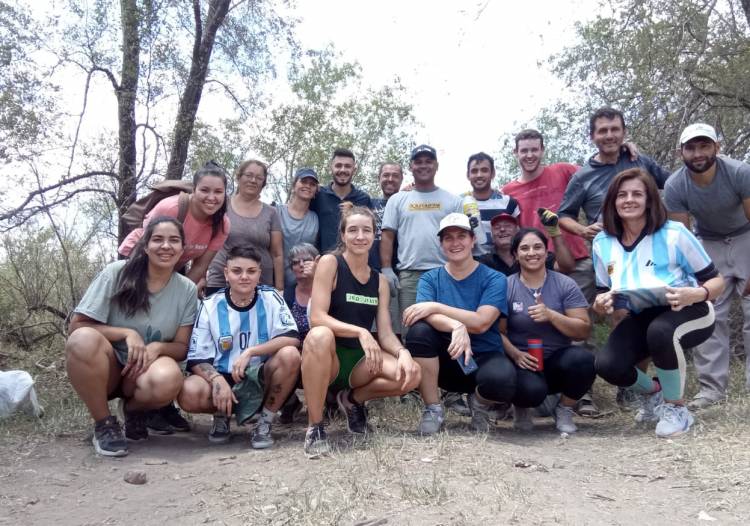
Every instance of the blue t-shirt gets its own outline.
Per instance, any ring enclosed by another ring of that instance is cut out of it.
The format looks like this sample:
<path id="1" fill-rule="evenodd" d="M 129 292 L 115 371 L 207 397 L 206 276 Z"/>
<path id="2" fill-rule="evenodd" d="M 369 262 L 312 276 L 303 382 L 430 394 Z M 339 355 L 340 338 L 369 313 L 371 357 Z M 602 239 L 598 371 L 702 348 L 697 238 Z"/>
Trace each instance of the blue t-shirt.
<path id="1" fill-rule="evenodd" d="M 447 272 L 444 266 L 433 269 L 424 273 L 418 281 L 416 303 L 434 301 L 453 307 L 474 312 L 481 306 L 489 305 L 498 309 L 502 315 L 507 315 L 506 286 L 506 277 L 500 273 L 480 263 L 471 274 L 462 280 L 456 280 Z M 470 334 L 472 352 L 476 354 L 487 352 L 503 352 L 502 342 L 497 323 L 493 323 L 485 333 L 479 334 Z"/>

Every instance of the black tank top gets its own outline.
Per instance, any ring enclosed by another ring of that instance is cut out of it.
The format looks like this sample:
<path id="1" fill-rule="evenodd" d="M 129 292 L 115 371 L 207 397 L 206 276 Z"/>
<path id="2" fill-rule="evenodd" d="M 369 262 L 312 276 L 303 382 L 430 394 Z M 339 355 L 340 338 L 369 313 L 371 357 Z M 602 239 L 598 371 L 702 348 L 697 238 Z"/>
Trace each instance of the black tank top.
<path id="1" fill-rule="evenodd" d="M 371 330 L 377 313 L 379 277 L 379 273 L 371 269 L 369 280 L 364 284 L 360 283 L 352 273 L 346 261 L 342 255 L 336 255 L 337 269 L 336 286 L 331 295 L 331 300 L 328 312 L 330 316 L 345 323 Z M 336 338 L 337 345 L 358 350 L 361 346 L 357 338 Z"/>

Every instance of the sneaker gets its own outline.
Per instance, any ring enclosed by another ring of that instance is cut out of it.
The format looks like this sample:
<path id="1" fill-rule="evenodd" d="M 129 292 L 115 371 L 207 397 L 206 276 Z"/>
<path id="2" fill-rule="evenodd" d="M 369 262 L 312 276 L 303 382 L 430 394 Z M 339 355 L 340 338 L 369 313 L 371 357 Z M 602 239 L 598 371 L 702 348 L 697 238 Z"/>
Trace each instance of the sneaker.
<path id="1" fill-rule="evenodd" d="M 686 433 L 690 428 L 694 421 L 694 419 L 688 408 L 684 406 L 666 402 L 661 405 L 661 411 L 660 418 L 656 426 L 656 435 L 663 438 L 677 436 Z"/>
<path id="2" fill-rule="evenodd" d="M 369 432 L 367 421 L 367 411 L 364 405 L 350 402 L 348 398 L 350 391 L 349 389 L 338 392 L 337 397 L 338 408 L 347 416 L 347 428 L 350 433 L 359 434 L 365 434 Z"/>
<path id="3" fill-rule="evenodd" d="M 293 423 L 298 414 L 301 412 L 302 404 L 296 394 L 293 393 L 289 400 L 282 407 L 278 419 L 280 424 L 289 424 Z"/>
<path id="4" fill-rule="evenodd" d="M 595 418 L 600 416 L 600 411 L 594 402 L 589 391 L 577 401 L 574 407 L 574 411 L 580 416 L 584 417 Z"/>
<path id="5" fill-rule="evenodd" d="M 134 411 L 130 412 L 124 409 L 124 403 L 123 405 L 125 437 L 129 440 L 134 441 L 138 441 L 147 439 L 149 435 L 148 429 L 146 423 L 146 413 L 142 411 Z"/>
<path id="6" fill-rule="evenodd" d="M 700 410 L 705 409 L 711 406 L 721 402 L 723 400 L 716 400 L 704 396 L 698 395 L 688 403 L 688 408 L 691 410 Z"/>
<path id="7" fill-rule="evenodd" d="M 486 404 L 479 401 L 474 393 L 468 396 L 469 406 L 471 409 L 471 425 L 474 430 L 479 433 L 486 433 L 490 431 L 490 411 L 492 407 L 492 404 Z"/>
<path id="8" fill-rule="evenodd" d="M 161 409 L 157 410 L 151 410 L 144 412 L 144 416 L 147 428 L 156 435 L 169 435 L 174 433 L 174 430 L 161 413 Z"/>
<path id="9" fill-rule="evenodd" d="M 462 393 L 446 392 L 443 397 L 443 405 L 446 410 L 449 410 L 461 416 L 469 417 L 473 414 L 466 400 L 466 398 Z"/>
<path id="10" fill-rule="evenodd" d="M 557 430 L 563 433 L 567 433 L 569 434 L 577 432 L 577 428 L 573 421 L 574 412 L 572 407 L 570 407 L 559 404 L 555 409 L 554 416 Z"/>
<path id="11" fill-rule="evenodd" d="M 635 411 L 641 407 L 641 402 L 640 398 L 636 392 L 628 388 L 618 387 L 616 398 L 616 403 L 622 411 Z"/>
<path id="12" fill-rule="evenodd" d="M 251 445 L 253 449 L 264 449 L 269 448 L 274 444 L 274 440 L 271 434 L 271 430 L 272 424 L 261 417 L 253 431 L 251 439 Z"/>
<path id="13" fill-rule="evenodd" d="M 418 430 L 421 435 L 431 435 L 440 431 L 444 421 L 444 409 L 438 405 L 437 407 L 433 406 L 425 406 L 422 415 Z"/>
<path id="14" fill-rule="evenodd" d="M 92 441 L 97 453 L 104 456 L 120 457 L 128 454 L 127 440 L 124 435 L 122 427 L 116 417 L 109 416 L 95 424 L 93 439 Z"/>
<path id="15" fill-rule="evenodd" d="M 528 432 L 532 431 L 534 426 L 532 418 L 531 409 L 529 408 L 524 408 L 514 405 L 513 410 L 514 415 L 513 422 L 513 426 L 515 430 L 523 432 Z"/>
<path id="16" fill-rule="evenodd" d="M 226 443 L 231 439 L 230 426 L 230 417 L 222 414 L 214 414 L 211 428 L 208 435 L 208 439 L 211 443 L 218 444 Z"/>
<path id="17" fill-rule="evenodd" d="M 637 411 L 634 418 L 636 422 L 640 423 L 653 422 L 657 422 L 660 418 L 661 410 L 660 406 L 664 403 L 662 390 L 649 394 L 648 393 L 640 394 L 641 402 L 641 406 Z"/>
<path id="18" fill-rule="evenodd" d="M 330 454 L 331 450 L 325 429 L 322 423 L 318 423 L 308 427 L 305 438 L 304 449 L 305 456 L 310 459 Z"/>
<path id="19" fill-rule="evenodd" d="M 506 419 L 510 417 L 512 405 L 506 402 L 499 402 L 491 404 L 489 414 L 490 419 L 497 423 Z"/>
<path id="20" fill-rule="evenodd" d="M 174 431 L 183 432 L 187 432 L 191 430 L 190 422 L 182 416 L 179 409 L 175 405 L 173 402 L 157 410 L 160 415 Z"/>

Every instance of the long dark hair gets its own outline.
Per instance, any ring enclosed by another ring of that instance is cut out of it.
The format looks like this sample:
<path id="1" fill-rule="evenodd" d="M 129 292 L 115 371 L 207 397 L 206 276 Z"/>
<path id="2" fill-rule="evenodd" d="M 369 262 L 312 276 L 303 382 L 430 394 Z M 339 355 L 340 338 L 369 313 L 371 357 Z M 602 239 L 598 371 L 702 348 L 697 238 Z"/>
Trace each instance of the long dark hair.
<path id="1" fill-rule="evenodd" d="M 646 221 L 645 232 L 650 235 L 660 229 L 667 222 L 667 212 L 660 198 L 658 188 L 653 178 L 641 168 L 630 168 L 617 174 L 609 185 L 602 208 L 603 229 L 609 234 L 618 238 L 622 237 L 624 229 L 622 220 L 618 214 L 616 208 L 617 195 L 622 184 L 626 181 L 633 179 L 639 180 L 644 184 L 646 196 L 646 208 L 645 213 Z"/>
<path id="2" fill-rule="evenodd" d="M 510 251 L 515 260 L 517 258 L 517 252 L 523 238 L 528 234 L 532 234 L 539 238 L 543 243 L 546 251 L 548 246 L 548 242 L 547 238 L 542 231 L 536 228 L 532 227 L 524 227 L 519 230 L 513 237 L 511 243 Z"/>
<path id="3" fill-rule="evenodd" d="M 206 176 L 212 176 L 219 177 L 223 182 L 225 193 L 225 197 L 222 206 L 212 216 L 212 238 L 216 236 L 221 229 L 223 231 L 224 218 L 227 208 L 227 200 L 226 191 L 228 183 L 226 172 L 216 161 L 210 160 L 193 175 L 193 187 L 194 191 L 201 179 Z"/>
<path id="4" fill-rule="evenodd" d="M 117 285 L 117 290 L 112 299 L 127 316 L 131 317 L 141 310 L 149 313 L 150 309 L 149 294 L 147 283 L 148 271 L 148 256 L 145 250 L 157 226 L 164 223 L 170 223 L 176 226 L 184 247 L 185 239 L 184 230 L 180 222 L 173 217 L 161 216 L 151 220 L 144 230 L 144 234 L 134 247 L 129 258 L 119 273 Z"/>

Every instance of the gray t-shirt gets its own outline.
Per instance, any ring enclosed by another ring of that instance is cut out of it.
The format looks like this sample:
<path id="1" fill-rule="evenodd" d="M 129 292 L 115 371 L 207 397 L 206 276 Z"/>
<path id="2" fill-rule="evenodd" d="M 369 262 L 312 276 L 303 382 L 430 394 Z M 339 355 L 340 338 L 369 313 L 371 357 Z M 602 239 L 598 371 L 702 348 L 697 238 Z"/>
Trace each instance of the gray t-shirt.
<path id="1" fill-rule="evenodd" d="M 738 235 L 750 230 L 750 222 L 744 213 L 743 200 L 750 197 L 750 165 L 724 156 L 717 156 L 715 177 L 709 185 L 704 187 L 695 184 L 684 166 L 673 173 L 665 185 L 664 200 L 669 213 L 690 213 L 695 217 L 697 234 L 704 239 L 721 239 Z"/>
<path id="2" fill-rule="evenodd" d="M 281 226 L 278 214 L 275 208 L 264 203 L 259 214 L 255 217 L 247 217 L 237 214 L 231 206 L 231 200 L 228 200 L 226 213 L 231 222 L 230 231 L 222 249 L 217 253 L 209 267 L 207 283 L 207 287 L 222 287 L 226 286 L 224 271 L 228 251 L 237 246 L 253 246 L 261 255 L 261 274 L 260 283 L 274 287 L 273 262 L 270 254 L 271 236 L 271 231 L 281 232 Z"/>
<path id="3" fill-rule="evenodd" d="M 441 188 L 428 192 L 413 191 L 396 193 L 387 202 L 383 216 L 382 229 L 394 230 L 397 234 L 398 246 L 398 270 L 428 270 L 441 266 L 445 261 L 439 243 L 437 233 L 441 219 L 451 212 L 462 212 L 462 199 Z"/>
<path id="4" fill-rule="evenodd" d="M 527 340 L 531 338 L 542 339 L 546 356 L 556 351 L 571 346 L 573 341 L 563 334 L 549 322 L 538 323 L 531 319 L 528 313 L 528 308 L 536 304 L 532 291 L 522 283 L 519 274 L 513 274 L 508 278 L 507 285 L 508 311 L 508 337 L 513 345 L 521 351 L 527 351 Z M 560 273 L 548 270 L 546 279 L 540 291 L 543 303 L 552 310 L 563 313 L 568 309 L 577 308 L 587 309 L 589 305 L 580 289 L 573 279 Z"/>
<path id="5" fill-rule="evenodd" d="M 119 275 L 126 262 L 122 260 L 108 264 L 92 282 L 74 311 L 109 326 L 133 329 L 141 336 L 146 344 L 154 342 L 169 342 L 173 340 L 178 329 L 183 326 L 191 326 L 194 322 L 198 303 L 196 285 L 186 277 L 174 272 L 166 286 L 149 298 L 150 308 L 149 312 L 139 311 L 133 316 L 127 316 L 112 299 L 116 292 Z M 124 340 L 112 343 L 121 364 L 127 362 L 127 348 Z"/>
<path id="6" fill-rule="evenodd" d="M 283 247 L 285 276 L 285 288 L 297 282 L 290 266 L 288 254 L 291 248 L 301 243 L 307 243 L 315 245 L 318 236 L 319 226 L 319 222 L 317 214 L 309 209 L 302 219 L 295 219 L 289 212 L 287 204 L 281 204 L 277 209 L 279 216 L 283 238 L 284 248 Z"/>
<path id="7" fill-rule="evenodd" d="M 659 188 L 663 188 L 670 174 L 649 157 L 644 155 L 639 155 L 635 161 L 630 161 L 630 154 L 623 149 L 616 164 L 605 164 L 598 161 L 592 156 L 573 176 L 568 184 L 558 211 L 559 217 L 568 217 L 578 220 L 579 211 L 582 207 L 589 224 L 600 221 L 600 212 L 609 184 L 619 172 L 632 168 L 641 168 L 645 170 L 653 177 Z"/>

